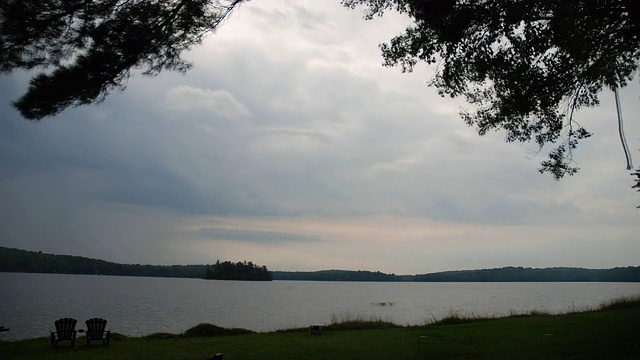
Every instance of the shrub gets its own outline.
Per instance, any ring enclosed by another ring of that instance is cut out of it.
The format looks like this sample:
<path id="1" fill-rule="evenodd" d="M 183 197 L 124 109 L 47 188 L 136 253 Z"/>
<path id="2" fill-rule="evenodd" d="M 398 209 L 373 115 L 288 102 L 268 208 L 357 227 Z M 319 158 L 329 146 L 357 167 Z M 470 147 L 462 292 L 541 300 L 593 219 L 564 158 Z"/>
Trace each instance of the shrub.
<path id="1" fill-rule="evenodd" d="M 255 332 L 245 329 L 234 328 L 228 329 L 214 325 L 205 323 L 201 323 L 192 328 L 187 330 L 184 334 L 184 337 L 207 337 L 214 336 L 233 335 L 250 334 Z"/>
<path id="2" fill-rule="evenodd" d="M 632 308 L 640 306 L 640 295 L 636 296 L 632 296 L 624 297 L 607 301 L 600 305 L 599 308 L 601 310 L 610 310 L 615 309 Z"/>
<path id="3" fill-rule="evenodd" d="M 351 330 L 374 329 L 380 329 L 397 328 L 402 326 L 396 324 L 389 320 L 385 320 L 381 317 L 372 315 L 368 316 L 362 315 L 355 315 L 348 313 L 340 316 L 333 314 L 331 317 L 331 324 L 326 328 L 332 330 Z"/>

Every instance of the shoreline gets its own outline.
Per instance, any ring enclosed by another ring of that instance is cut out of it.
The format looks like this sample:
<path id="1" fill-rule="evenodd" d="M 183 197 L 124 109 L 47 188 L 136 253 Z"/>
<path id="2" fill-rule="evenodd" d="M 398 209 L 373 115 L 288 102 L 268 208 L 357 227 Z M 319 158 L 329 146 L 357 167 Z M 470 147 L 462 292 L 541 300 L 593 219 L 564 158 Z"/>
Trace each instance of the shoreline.
<path id="1" fill-rule="evenodd" d="M 58 359 L 129 360 L 162 359 L 170 360 L 207 359 L 218 353 L 224 354 L 224 359 L 260 360 L 265 359 L 298 360 L 407 359 L 562 359 L 569 358 L 592 359 L 640 359 L 640 344 L 637 340 L 637 326 L 640 322 L 640 296 L 605 304 L 600 308 L 585 312 L 551 315 L 534 313 L 498 318 L 459 318 L 454 316 L 429 325 L 402 327 L 381 323 L 348 323 L 328 325 L 320 335 L 311 335 L 306 327 L 265 333 L 252 333 L 236 332 L 211 325 L 202 325 L 189 329 L 189 334 L 155 334 L 144 337 L 128 337 L 113 333 L 108 347 L 101 344 L 87 346 L 79 336 L 74 347 L 67 343 L 51 348 L 47 337 L 0 343 L 0 350 L 4 359 Z"/>
<path id="2" fill-rule="evenodd" d="M 589 313 L 624 308 L 640 308 L 640 295 L 617 298 L 606 301 L 595 307 L 588 307 L 562 312 L 553 312 L 541 310 L 531 310 L 522 312 L 510 311 L 508 315 L 488 315 L 467 314 L 457 311 L 450 311 L 448 315 L 439 319 L 435 317 L 415 324 L 399 324 L 385 319 L 381 316 L 361 316 L 347 315 L 340 317 L 333 317 L 331 323 L 321 325 L 328 331 L 360 330 L 412 328 L 453 324 L 460 324 L 480 321 L 539 316 L 555 317 Z M 200 323 L 180 333 L 157 332 L 139 336 L 129 335 L 113 332 L 112 336 L 123 339 L 173 339 L 197 337 L 227 336 L 238 335 L 287 333 L 308 331 L 308 327 L 299 327 L 262 331 L 257 331 L 241 328 L 227 328 L 207 323 Z M 49 338 L 46 336 L 7 340 L 3 340 L 0 334 L 0 343 L 15 342 L 45 339 Z M 84 327 L 79 322 L 78 329 Z M 78 338 L 83 338 L 80 333 Z"/>

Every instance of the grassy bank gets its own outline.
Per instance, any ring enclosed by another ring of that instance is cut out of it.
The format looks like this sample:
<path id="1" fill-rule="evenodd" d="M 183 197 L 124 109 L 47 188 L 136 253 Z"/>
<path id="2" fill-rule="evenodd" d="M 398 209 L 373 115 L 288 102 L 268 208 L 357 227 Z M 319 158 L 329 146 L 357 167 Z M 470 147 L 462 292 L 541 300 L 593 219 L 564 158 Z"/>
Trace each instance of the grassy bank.
<path id="1" fill-rule="evenodd" d="M 115 334 L 109 347 L 104 348 L 100 345 L 85 346 L 81 336 L 74 350 L 66 344 L 57 349 L 49 348 L 49 339 L 45 338 L 0 343 L 0 359 L 130 359 L 134 360 L 153 359 L 205 359 L 219 352 L 224 353 L 224 359 L 495 359 L 640 359 L 640 342 L 637 337 L 640 326 L 640 297 L 607 304 L 596 310 L 560 315 L 533 314 L 491 319 L 468 318 L 453 316 L 425 326 L 402 327 L 382 321 L 331 324 L 321 336 L 311 336 L 303 329 L 266 333 L 253 333 L 236 329 L 224 329 L 212 326 L 199 326 L 181 335 L 161 334 L 140 338 L 131 338 Z"/>

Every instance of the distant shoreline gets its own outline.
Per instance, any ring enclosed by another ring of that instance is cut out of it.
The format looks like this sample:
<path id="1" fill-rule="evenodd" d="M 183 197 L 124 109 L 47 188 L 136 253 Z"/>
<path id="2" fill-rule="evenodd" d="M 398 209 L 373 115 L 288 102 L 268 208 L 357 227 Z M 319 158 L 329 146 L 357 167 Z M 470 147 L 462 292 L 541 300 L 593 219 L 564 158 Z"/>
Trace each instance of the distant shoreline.
<path id="1" fill-rule="evenodd" d="M 508 267 L 489 269 L 451 271 L 412 275 L 402 275 L 388 274 L 376 271 L 329 270 L 311 271 L 271 271 L 274 280 L 325 281 L 390 282 L 640 282 L 640 265 L 607 269 L 590 269 L 571 267 L 534 268 Z M 206 278 L 207 265 L 156 265 L 122 264 L 78 256 L 47 254 L 40 252 L 0 247 L 0 272 L 46 273 L 69 274 L 164 277 L 187 278 Z"/>

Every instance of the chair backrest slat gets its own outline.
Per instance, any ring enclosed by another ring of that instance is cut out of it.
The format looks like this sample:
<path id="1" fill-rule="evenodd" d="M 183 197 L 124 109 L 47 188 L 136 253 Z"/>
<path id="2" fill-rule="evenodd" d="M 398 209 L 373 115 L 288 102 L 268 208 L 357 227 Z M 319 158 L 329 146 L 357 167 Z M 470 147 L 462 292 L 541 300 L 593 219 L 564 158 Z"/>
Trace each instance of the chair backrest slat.
<path id="1" fill-rule="evenodd" d="M 107 320 L 100 318 L 93 318 L 86 321 L 85 323 L 87 327 L 86 334 L 91 338 L 101 338 L 106 328 Z"/>
<path id="2" fill-rule="evenodd" d="M 55 325 L 59 340 L 68 340 L 72 339 L 75 332 L 75 328 L 77 320 L 70 318 L 65 318 L 54 321 Z"/>

